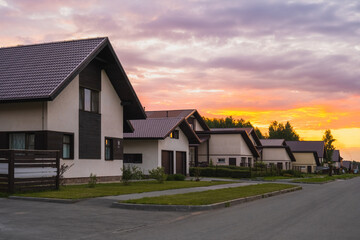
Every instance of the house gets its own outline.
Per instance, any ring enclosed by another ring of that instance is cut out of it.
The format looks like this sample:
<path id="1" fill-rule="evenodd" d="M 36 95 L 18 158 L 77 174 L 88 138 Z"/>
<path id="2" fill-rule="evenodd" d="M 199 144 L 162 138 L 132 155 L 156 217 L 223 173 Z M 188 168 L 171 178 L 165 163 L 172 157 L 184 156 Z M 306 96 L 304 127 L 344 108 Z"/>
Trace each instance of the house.
<path id="1" fill-rule="evenodd" d="M 311 173 L 315 172 L 317 167 L 321 166 L 322 163 L 325 156 L 325 146 L 323 141 L 286 141 L 286 143 L 290 148 L 294 156 L 296 161 L 292 163 L 293 169 L 303 172 Z"/>
<path id="2" fill-rule="evenodd" d="M 201 132 L 202 131 L 211 131 L 199 113 L 196 109 L 184 109 L 182 110 L 174 110 L 152 111 L 146 111 L 147 118 L 171 117 L 184 118 L 189 125 L 195 132 L 197 131 Z M 200 143 L 190 143 L 189 148 L 189 162 L 190 166 L 198 166 L 199 162 L 199 157 L 198 153 L 200 144 L 201 143 L 207 144 L 208 136 L 198 136 Z"/>
<path id="3" fill-rule="evenodd" d="M 333 152 L 332 159 L 333 165 L 335 169 L 340 169 L 342 165 L 342 159 L 343 159 L 340 155 L 340 151 L 338 150 L 334 150 Z"/>
<path id="4" fill-rule="evenodd" d="M 352 162 L 353 161 L 351 161 L 345 160 L 347 161 L 342 161 L 342 168 L 346 168 L 349 172 L 350 171 L 353 169 Z"/>
<path id="5" fill-rule="evenodd" d="M 260 139 L 261 144 L 258 148 L 261 155 L 261 159 L 265 164 L 269 165 L 273 165 L 280 169 L 288 170 L 292 169 L 292 163 L 296 161 L 294 156 L 290 148 L 286 143 L 284 139 Z"/>
<path id="6" fill-rule="evenodd" d="M 133 164 L 137 166 L 147 174 L 152 169 L 159 167 L 163 167 L 166 174 L 174 174 L 174 173 L 186 175 L 189 173 L 189 159 L 190 145 L 196 145 L 200 143 L 200 141 L 193 129 L 188 123 L 185 116 L 170 114 L 163 115 L 152 112 L 145 112 L 149 116 L 153 116 L 143 120 L 131 120 L 130 122 L 134 129 L 133 133 L 124 133 L 124 164 Z"/>
<path id="7" fill-rule="evenodd" d="M 68 41 L 12 47 L 0 48 L 0 149 L 53 150 L 59 150 L 61 154 L 61 164 L 74 165 L 63 175 L 70 182 L 86 182 L 91 173 L 96 174 L 99 181 L 108 181 L 119 180 L 122 174 L 123 158 L 123 133 L 133 131 L 129 120 L 146 118 L 143 108 L 110 43 L 109 38 L 98 38 Z"/>
<path id="8" fill-rule="evenodd" d="M 261 147 L 261 143 L 252 128 L 211 128 L 210 130 L 196 131 L 196 132 L 201 140 L 201 144 L 198 148 L 198 160 L 200 164 L 202 162 L 211 163 L 215 165 L 251 166 L 257 161 L 260 156 L 254 143 Z"/>

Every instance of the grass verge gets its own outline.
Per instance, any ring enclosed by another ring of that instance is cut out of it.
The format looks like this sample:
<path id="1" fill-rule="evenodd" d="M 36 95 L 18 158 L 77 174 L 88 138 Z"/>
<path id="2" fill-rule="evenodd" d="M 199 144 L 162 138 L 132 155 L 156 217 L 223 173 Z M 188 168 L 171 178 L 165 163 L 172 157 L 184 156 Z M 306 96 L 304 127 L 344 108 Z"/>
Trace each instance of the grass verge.
<path id="1" fill-rule="evenodd" d="M 293 180 L 292 182 L 297 183 L 324 183 L 332 181 L 339 179 L 346 180 L 346 179 L 350 179 L 356 177 L 358 177 L 358 175 L 350 174 L 342 174 L 342 175 L 324 176 L 320 177 L 316 177 L 300 179 Z"/>
<path id="2" fill-rule="evenodd" d="M 87 184 L 83 185 L 73 185 L 65 186 L 61 187 L 59 191 L 52 191 L 32 192 L 28 193 L 14 194 L 14 196 L 33 197 L 47 198 L 70 199 L 78 199 L 100 197 L 104 196 L 119 195 L 137 193 L 156 191 L 185 188 L 208 186 L 224 184 L 233 182 L 214 182 L 198 181 L 200 182 L 192 181 L 166 181 L 162 184 L 160 184 L 155 181 L 143 181 L 139 182 L 133 182 L 129 185 L 124 185 L 121 183 L 110 183 L 96 184 L 96 187 L 90 189 Z"/>
<path id="3" fill-rule="evenodd" d="M 261 184 L 245 186 L 242 187 L 228 188 L 216 190 L 212 190 L 201 192 L 196 192 L 183 194 L 169 195 L 157 197 L 147 197 L 145 198 L 121 201 L 123 203 L 146 204 L 173 205 L 205 205 L 222 202 L 235 199 L 258 195 L 281 190 L 287 189 L 295 187 L 294 185 L 284 184 L 267 183 L 265 184 Z"/>
<path id="4" fill-rule="evenodd" d="M 268 181 L 274 181 L 284 179 L 292 179 L 297 177 L 293 177 L 277 176 L 269 176 L 267 177 L 263 177 L 263 180 Z"/>

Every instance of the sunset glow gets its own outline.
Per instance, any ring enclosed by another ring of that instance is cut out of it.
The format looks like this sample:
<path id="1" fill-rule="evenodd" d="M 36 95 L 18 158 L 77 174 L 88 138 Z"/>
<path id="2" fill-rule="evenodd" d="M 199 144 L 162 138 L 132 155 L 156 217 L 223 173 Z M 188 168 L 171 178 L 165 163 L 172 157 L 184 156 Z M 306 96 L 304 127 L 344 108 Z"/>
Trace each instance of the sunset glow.
<path id="1" fill-rule="evenodd" d="M 321 140 L 325 129 L 331 129 L 344 159 L 360 161 L 360 26 L 360 4 L 357 0 L 341 1 L 334 0 L 324 1 L 286 1 L 282 0 L 268 1 L 215 1 L 158 0 L 150 1 L 112 1 L 84 0 L 74 1 L 54 1 L 0 0 L 0 47 L 64 40 L 108 36 L 137 94 L 146 110 L 182 109 L 195 108 L 206 118 L 231 116 L 248 120 L 264 132 L 272 121 L 285 122 L 289 120 L 303 140 Z"/>

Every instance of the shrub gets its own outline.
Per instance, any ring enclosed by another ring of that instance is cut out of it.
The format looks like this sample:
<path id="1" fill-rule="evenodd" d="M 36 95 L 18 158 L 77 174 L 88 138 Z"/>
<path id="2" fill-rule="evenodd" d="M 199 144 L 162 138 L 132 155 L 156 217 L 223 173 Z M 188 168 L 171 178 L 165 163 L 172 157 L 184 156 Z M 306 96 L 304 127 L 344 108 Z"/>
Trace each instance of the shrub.
<path id="1" fill-rule="evenodd" d="M 185 176 L 181 174 L 175 174 L 171 175 L 168 175 L 166 180 L 169 181 L 183 181 L 185 180 Z"/>
<path id="2" fill-rule="evenodd" d="M 160 167 L 157 167 L 157 168 L 150 170 L 149 169 L 149 174 L 150 178 L 152 178 L 156 180 L 160 183 L 162 183 L 167 179 L 167 175 L 165 173 L 164 168 Z"/>
<path id="3" fill-rule="evenodd" d="M 138 180 L 142 179 L 143 175 L 143 174 L 140 168 L 136 166 L 132 166 L 128 165 L 122 168 L 122 173 L 123 171 L 121 182 L 125 185 L 129 185 L 131 179 L 132 180 Z"/>
<path id="4" fill-rule="evenodd" d="M 64 176 L 65 172 L 69 170 L 74 164 L 68 165 L 67 166 L 64 162 L 60 167 L 59 172 L 59 181 L 61 186 L 64 186 L 65 185 L 65 181 Z"/>
<path id="5" fill-rule="evenodd" d="M 251 177 L 251 174 L 249 170 L 242 170 L 227 168 L 220 167 L 212 168 L 208 167 L 206 168 L 196 167 L 194 168 L 190 168 L 190 175 L 194 177 L 196 172 L 199 172 L 199 176 L 208 177 L 223 177 L 242 178 L 247 178 Z"/>
<path id="6" fill-rule="evenodd" d="M 95 187 L 97 182 L 97 178 L 96 174 L 93 174 L 91 173 L 89 178 L 88 185 L 89 188 L 93 188 Z"/>

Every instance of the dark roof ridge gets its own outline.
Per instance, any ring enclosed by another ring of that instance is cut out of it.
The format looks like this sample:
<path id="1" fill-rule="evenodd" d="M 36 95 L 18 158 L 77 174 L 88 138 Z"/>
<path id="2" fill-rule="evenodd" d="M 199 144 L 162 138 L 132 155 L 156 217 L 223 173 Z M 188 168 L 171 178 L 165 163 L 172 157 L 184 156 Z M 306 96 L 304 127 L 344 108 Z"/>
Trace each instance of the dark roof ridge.
<path id="1" fill-rule="evenodd" d="M 30 47 L 43 45 L 63 43 L 73 42 L 77 41 L 90 40 L 103 39 L 105 40 L 109 38 L 107 37 L 95 37 L 91 38 L 83 38 L 79 39 L 63 40 L 49 42 L 41 43 L 36 43 L 20 45 L 12 46 L 8 46 L 0 47 L 0 49 L 18 48 L 23 47 Z"/>

